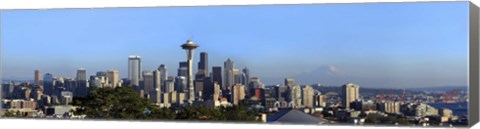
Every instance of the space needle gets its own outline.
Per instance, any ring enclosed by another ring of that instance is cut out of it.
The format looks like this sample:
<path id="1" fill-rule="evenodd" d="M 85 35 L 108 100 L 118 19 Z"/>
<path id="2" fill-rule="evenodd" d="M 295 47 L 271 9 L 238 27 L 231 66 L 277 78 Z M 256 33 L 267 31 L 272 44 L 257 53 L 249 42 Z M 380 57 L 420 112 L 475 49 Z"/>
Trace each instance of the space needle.
<path id="1" fill-rule="evenodd" d="M 181 48 L 185 50 L 187 55 L 188 71 L 187 82 L 188 80 L 187 87 L 189 88 L 189 92 L 188 99 L 190 103 L 194 101 L 195 97 L 193 82 L 192 73 L 192 63 L 194 52 L 194 51 L 198 46 L 198 45 L 193 43 L 191 40 L 187 40 L 187 42 L 186 43 L 181 45 Z"/>

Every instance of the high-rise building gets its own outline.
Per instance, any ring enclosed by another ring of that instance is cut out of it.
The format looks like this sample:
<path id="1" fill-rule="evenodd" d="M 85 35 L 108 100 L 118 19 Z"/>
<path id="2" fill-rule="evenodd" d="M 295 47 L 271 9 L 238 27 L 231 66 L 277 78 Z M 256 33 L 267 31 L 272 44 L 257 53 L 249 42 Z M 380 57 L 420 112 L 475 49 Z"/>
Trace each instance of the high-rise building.
<path id="1" fill-rule="evenodd" d="M 208 53 L 205 52 L 201 52 L 200 55 L 200 60 L 198 64 L 198 72 L 197 70 L 196 78 L 197 80 L 202 79 L 209 73 L 208 70 Z"/>
<path id="2" fill-rule="evenodd" d="M 242 80 L 244 85 L 246 85 L 250 84 L 250 72 L 248 68 L 246 67 L 242 70 L 243 74 L 242 72 L 242 77 L 243 79 Z"/>
<path id="3" fill-rule="evenodd" d="M 174 88 L 176 92 L 188 92 L 187 83 L 188 83 L 186 77 L 182 76 L 177 76 L 175 79 L 175 84 Z"/>
<path id="4" fill-rule="evenodd" d="M 160 72 L 160 83 L 161 87 L 160 85 L 161 89 L 160 87 L 161 92 L 166 92 L 165 89 L 166 89 L 165 84 L 166 86 L 166 82 L 168 78 L 167 67 L 163 64 L 161 64 L 158 68 L 157 70 Z"/>
<path id="5" fill-rule="evenodd" d="M 232 86 L 232 102 L 234 105 L 238 105 L 240 104 L 240 100 L 241 102 L 245 97 L 245 89 L 244 87 L 246 86 L 239 84 L 235 84 L 237 85 Z"/>
<path id="6" fill-rule="evenodd" d="M 171 76 L 169 76 L 166 81 L 165 84 L 165 93 L 167 93 L 175 91 L 175 77 Z"/>
<path id="7" fill-rule="evenodd" d="M 140 56 L 132 55 L 128 57 L 128 78 L 130 81 L 132 86 L 140 86 L 141 74 L 141 58 Z"/>
<path id="8" fill-rule="evenodd" d="M 223 85 L 222 74 L 222 67 L 220 66 L 216 66 L 212 67 L 212 76 L 211 74 L 212 80 L 214 83 L 217 82 L 217 84 L 221 86 L 220 88 L 223 89 L 221 90 L 227 89 L 225 85 Z"/>
<path id="9" fill-rule="evenodd" d="M 118 86 L 119 79 L 119 75 L 118 70 L 116 70 L 110 69 L 112 70 L 108 70 L 107 72 L 107 76 L 109 83 L 108 81 L 109 85 L 110 85 L 115 88 L 116 87 Z"/>
<path id="10" fill-rule="evenodd" d="M 303 88 L 303 96 L 302 94 L 303 106 L 306 107 L 310 107 L 310 108 L 314 107 L 314 101 L 315 89 L 313 89 L 310 85 L 309 87 L 308 85 Z"/>
<path id="11" fill-rule="evenodd" d="M 52 96 L 50 95 L 53 95 L 54 91 L 54 79 L 55 79 L 53 75 L 49 73 L 46 73 L 43 77 L 43 81 L 44 85 L 43 83 L 44 90 L 44 94 Z"/>
<path id="12" fill-rule="evenodd" d="M 221 93 L 220 85 L 218 83 L 214 82 L 213 93 L 213 99 L 214 101 L 218 101 L 220 97 Z"/>
<path id="13" fill-rule="evenodd" d="M 77 80 L 87 80 L 87 78 L 86 69 L 84 68 L 81 68 L 77 69 L 76 81 Z"/>
<path id="14" fill-rule="evenodd" d="M 186 62 L 179 62 L 179 67 L 177 71 L 177 76 L 182 76 L 187 77 L 188 75 L 188 63 Z"/>
<path id="15" fill-rule="evenodd" d="M 156 105 L 159 106 L 161 103 L 161 99 L 162 95 L 159 88 L 157 88 L 153 91 L 151 91 L 150 96 L 150 101 Z"/>
<path id="16" fill-rule="evenodd" d="M 226 59 L 228 60 L 224 62 L 224 79 L 223 83 L 224 81 L 223 87 L 227 87 L 228 88 L 234 85 L 235 84 L 234 80 L 235 82 L 234 73 L 234 66 L 233 61 L 229 60 L 231 59 Z"/>
<path id="17" fill-rule="evenodd" d="M 143 71 L 143 88 L 144 94 L 150 94 L 153 90 L 154 92 L 154 80 L 153 73 L 150 71 Z"/>
<path id="18" fill-rule="evenodd" d="M 159 92 L 162 92 L 162 78 L 160 70 L 154 70 L 153 73 L 153 85 L 154 89 L 159 90 Z"/>
<path id="19" fill-rule="evenodd" d="M 292 101 L 290 101 L 293 105 L 294 106 L 298 107 L 302 107 L 302 90 L 300 86 L 301 85 L 295 85 L 291 87 L 290 92 L 290 100 Z"/>
<path id="20" fill-rule="evenodd" d="M 34 73 L 34 85 L 38 85 L 36 86 L 40 85 L 40 82 L 41 74 L 39 70 L 35 70 Z"/>
<path id="21" fill-rule="evenodd" d="M 234 84 L 240 83 L 241 84 L 242 83 L 239 69 L 233 69 L 233 72 Z"/>
<path id="22" fill-rule="evenodd" d="M 87 79 L 86 69 L 82 68 L 78 68 L 80 69 L 77 69 L 76 81 L 77 85 L 77 90 L 78 96 L 86 96 L 88 93 L 89 87 Z"/>
<path id="23" fill-rule="evenodd" d="M 187 86 L 189 90 L 188 99 L 191 104 L 195 98 L 195 96 L 194 87 L 192 73 L 192 63 L 194 55 L 194 51 L 198 46 L 198 45 L 193 43 L 191 40 L 187 40 L 187 42 L 186 43 L 181 45 L 181 48 L 185 50 L 187 55 L 188 71 L 187 82 L 188 80 Z"/>
<path id="24" fill-rule="evenodd" d="M 350 103 L 355 101 L 356 100 L 360 98 L 359 91 L 359 86 L 356 84 L 350 83 L 348 83 L 342 86 L 342 104 L 346 109 L 350 109 Z"/>

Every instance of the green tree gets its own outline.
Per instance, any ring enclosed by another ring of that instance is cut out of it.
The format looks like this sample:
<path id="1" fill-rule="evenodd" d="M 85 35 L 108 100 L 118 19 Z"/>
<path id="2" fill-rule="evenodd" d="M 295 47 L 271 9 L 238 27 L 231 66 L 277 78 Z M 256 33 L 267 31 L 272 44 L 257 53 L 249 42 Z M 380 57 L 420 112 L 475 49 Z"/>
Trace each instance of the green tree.
<path id="1" fill-rule="evenodd" d="M 85 114 L 87 118 L 115 119 L 173 119 L 172 115 L 165 109 L 161 109 L 153 105 L 151 105 L 149 101 L 145 99 L 140 97 L 136 91 L 131 87 L 122 87 L 112 88 L 108 87 L 102 88 L 95 87 L 91 90 L 86 98 L 82 98 L 75 100 L 74 105 L 81 107 L 74 113 L 79 114 Z"/>

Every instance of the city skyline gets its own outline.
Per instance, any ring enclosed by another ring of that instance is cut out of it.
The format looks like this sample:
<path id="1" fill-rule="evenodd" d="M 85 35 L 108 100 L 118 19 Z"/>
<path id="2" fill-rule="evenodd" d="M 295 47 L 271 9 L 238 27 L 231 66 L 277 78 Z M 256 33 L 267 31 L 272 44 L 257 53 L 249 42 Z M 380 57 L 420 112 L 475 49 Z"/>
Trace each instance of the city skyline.
<path id="1" fill-rule="evenodd" d="M 55 76 L 75 77 L 75 70 L 86 67 L 88 76 L 98 71 L 106 71 L 110 69 L 117 69 L 121 78 L 127 78 L 127 55 L 142 55 L 142 70 L 155 70 L 161 63 L 168 67 L 168 75 L 174 75 L 180 61 L 185 61 L 184 52 L 178 50 L 178 45 L 190 38 L 202 46 L 194 53 L 193 68 L 193 75 L 197 70 L 200 52 L 209 52 L 209 72 L 213 66 L 223 66 L 224 61 L 231 59 L 237 69 L 250 68 L 252 77 L 259 77 L 266 85 L 281 84 L 284 78 L 294 78 L 299 84 L 310 84 L 317 83 L 329 85 L 341 85 L 347 82 L 355 82 L 363 87 L 398 86 L 406 87 L 427 86 L 443 86 L 447 85 L 464 86 L 467 82 L 467 55 L 468 18 L 463 7 L 469 5 L 462 3 L 428 3 L 404 3 L 400 4 L 322 5 L 281 6 L 282 10 L 278 10 L 278 6 L 242 6 L 225 8 L 221 7 L 186 7 L 179 10 L 172 8 L 156 8 L 134 9 L 127 8 L 80 10 L 26 10 L 2 12 L 2 58 L 2 76 L 6 79 L 24 79 L 33 80 L 33 70 L 38 69 L 44 73 L 51 73 Z M 408 11 L 417 11 L 427 5 L 431 10 L 423 10 L 415 14 L 409 14 Z M 297 14 L 289 12 L 285 8 L 299 9 L 304 12 Z M 197 17 L 202 13 L 219 14 L 213 17 Z M 419 21 L 405 25 L 401 22 L 414 19 Z M 357 22 L 351 22 L 341 17 L 355 18 Z M 226 23 L 213 21 L 218 18 L 224 18 Z M 363 8 L 367 9 L 354 14 L 348 14 Z M 328 12 L 332 10 L 345 9 L 336 13 Z M 302 21 L 288 19 L 289 15 Z M 280 32 L 287 29 L 296 33 Z M 283 26 L 293 22 L 295 26 Z M 228 14 L 241 15 L 233 18 Z M 454 9 L 447 11 L 439 10 L 446 8 Z M 399 9 L 405 5 L 410 9 Z M 40 34 L 49 29 L 53 29 L 44 34 Z M 60 19 L 68 22 L 59 23 Z M 386 9 L 390 14 L 381 11 Z M 214 13 L 219 10 L 226 12 Z M 249 7 L 253 10 L 243 10 Z M 368 13 L 373 16 L 363 16 Z M 463 41 L 465 45 L 458 45 Z M 181 23 L 172 23 L 177 20 Z M 273 44 L 276 49 L 271 49 Z M 399 17 L 388 17 L 392 15 Z M 314 14 L 309 12 L 319 12 Z M 316 16 L 320 18 L 310 18 Z"/>

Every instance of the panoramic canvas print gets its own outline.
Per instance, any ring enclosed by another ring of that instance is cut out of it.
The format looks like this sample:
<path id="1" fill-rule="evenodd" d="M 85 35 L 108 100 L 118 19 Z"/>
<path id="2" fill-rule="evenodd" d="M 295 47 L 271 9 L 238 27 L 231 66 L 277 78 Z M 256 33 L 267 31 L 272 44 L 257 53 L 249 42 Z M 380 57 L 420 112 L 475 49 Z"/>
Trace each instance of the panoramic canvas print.
<path id="1" fill-rule="evenodd" d="M 176 7 L 64 9 L 22 10 L 4 10 L 0 11 L 1 63 L 1 118 L 48 119 L 177 121 L 198 122 L 342 125 L 459 127 L 468 126 L 469 106 L 468 88 L 469 56 L 469 2 L 423 2 L 413 3 L 324 4 Z"/>

